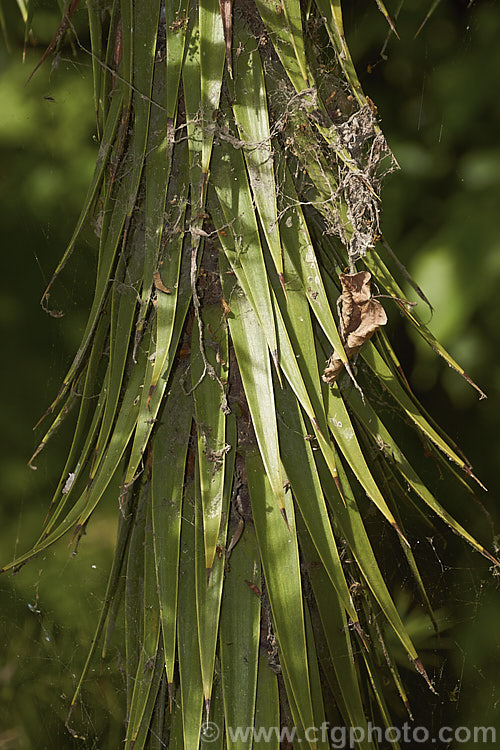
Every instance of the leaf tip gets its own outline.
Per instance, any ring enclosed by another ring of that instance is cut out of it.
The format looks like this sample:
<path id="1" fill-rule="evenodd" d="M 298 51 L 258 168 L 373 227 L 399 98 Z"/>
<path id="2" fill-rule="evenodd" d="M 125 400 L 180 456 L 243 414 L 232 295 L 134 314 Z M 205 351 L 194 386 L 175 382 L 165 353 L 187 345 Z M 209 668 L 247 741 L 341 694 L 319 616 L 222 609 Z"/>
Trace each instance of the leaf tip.
<path id="1" fill-rule="evenodd" d="M 407 698 L 404 698 L 403 701 L 409 717 L 412 722 L 414 719 L 413 714 L 411 709 L 410 704 Z"/>
<path id="2" fill-rule="evenodd" d="M 391 524 L 396 531 L 403 542 L 411 549 L 411 546 L 409 542 L 405 536 L 399 528 L 399 527 L 396 522 L 392 522 Z"/>
<path id="3" fill-rule="evenodd" d="M 280 371 L 279 358 L 277 349 L 275 349 L 272 353 L 272 357 L 278 379 L 281 389 L 283 389 L 283 385 Z"/>
<path id="4" fill-rule="evenodd" d="M 156 384 L 151 384 L 148 395 L 147 402 L 147 408 L 149 409 L 151 399 L 153 394 L 156 387 Z"/>
<path id="5" fill-rule="evenodd" d="M 285 523 L 287 527 L 288 532 L 290 533 L 290 528 L 289 524 L 285 507 L 281 507 L 280 510 L 282 516 Z"/>
<path id="6" fill-rule="evenodd" d="M 486 492 L 488 491 L 488 490 L 484 484 L 475 476 L 470 465 L 464 463 L 463 470 L 467 475 L 468 476 L 475 480 L 480 487 Z"/>
<path id="7" fill-rule="evenodd" d="M 285 284 L 284 277 L 283 273 L 278 273 L 278 276 L 281 287 L 285 297 L 286 302 L 288 302 L 288 298 L 286 289 Z"/>
<path id="8" fill-rule="evenodd" d="M 434 688 L 421 661 L 419 658 L 417 658 L 412 660 L 416 669 L 424 678 L 428 686 L 432 693 L 438 695 L 437 691 Z"/>
<path id="9" fill-rule="evenodd" d="M 369 651 L 365 636 L 365 634 L 358 620 L 357 622 L 353 622 L 353 626 L 355 630 L 358 634 L 367 652 Z"/>
<path id="10" fill-rule="evenodd" d="M 338 476 L 339 475 L 335 475 L 333 478 L 337 489 L 344 505 L 344 507 L 347 507 L 346 503 L 342 490 Z"/>
<path id="11" fill-rule="evenodd" d="M 496 566 L 500 568 L 500 561 L 499 561 L 490 553 L 483 547 L 481 547 L 481 553 Z"/>
<path id="12" fill-rule="evenodd" d="M 318 420 L 317 419 L 314 415 L 312 418 L 311 416 L 311 420 L 313 424 L 313 425 L 320 436 L 320 437 L 324 439 L 324 437 L 321 431 Z"/>

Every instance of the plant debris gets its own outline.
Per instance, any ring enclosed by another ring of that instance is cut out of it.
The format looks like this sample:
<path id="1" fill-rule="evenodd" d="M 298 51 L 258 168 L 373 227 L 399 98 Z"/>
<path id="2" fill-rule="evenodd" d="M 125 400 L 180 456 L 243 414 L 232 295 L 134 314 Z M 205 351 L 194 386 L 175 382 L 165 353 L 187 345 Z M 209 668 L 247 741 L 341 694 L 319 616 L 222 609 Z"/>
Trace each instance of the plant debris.
<path id="1" fill-rule="evenodd" d="M 352 359 L 364 343 L 369 340 L 378 329 L 387 323 L 387 316 L 383 307 L 380 302 L 372 297 L 371 290 L 371 273 L 366 271 L 353 274 L 340 274 L 340 279 L 342 286 L 342 293 L 337 304 L 342 306 L 340 317 L 340 332 L 345 351 L 348 359 Z M 332 384 L 343 369 L 344 365 L 338 353 L 334 351 L 327 363 L 322 377 L 325 382 Z"/>

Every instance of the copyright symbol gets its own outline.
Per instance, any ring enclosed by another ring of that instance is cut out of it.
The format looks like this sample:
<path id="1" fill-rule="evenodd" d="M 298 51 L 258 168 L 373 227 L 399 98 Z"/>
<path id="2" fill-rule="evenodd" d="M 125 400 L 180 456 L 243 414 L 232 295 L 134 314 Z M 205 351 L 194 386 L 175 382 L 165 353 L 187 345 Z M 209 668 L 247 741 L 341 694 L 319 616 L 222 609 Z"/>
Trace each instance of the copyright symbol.
<path id="1" fill-rule="evenodd" d="M 201 728 L 201 737 L 204 742 L 211 743 L 217 741 L 220 735 L 220 731 L 219 727 L 216 723 L 212 722 L 204 722 Z"/>

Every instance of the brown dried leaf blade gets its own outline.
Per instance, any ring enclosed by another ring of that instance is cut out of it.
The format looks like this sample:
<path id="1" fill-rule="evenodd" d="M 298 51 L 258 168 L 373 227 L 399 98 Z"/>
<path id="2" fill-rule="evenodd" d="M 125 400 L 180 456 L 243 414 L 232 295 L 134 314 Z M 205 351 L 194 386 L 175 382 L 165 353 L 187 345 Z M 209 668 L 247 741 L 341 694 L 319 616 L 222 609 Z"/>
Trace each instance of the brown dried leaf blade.
<path id="1" fill-rule="evenodd" d="M 371 273 L 366 271 L 353 274 L 340 274 L 342 293 L 339 299 L 341 306 L 341 336 L 347 356 L 350 360 L 356 354 L 364 343 L 369 340 L 378 329 L 387 323 L 387 316 L 383 307 L 371 294 Z M 338 354 L 334 351 L 327 363 L 322 377 L 325 382 L 333 383 L 341 372 L 344 366 Z"/>

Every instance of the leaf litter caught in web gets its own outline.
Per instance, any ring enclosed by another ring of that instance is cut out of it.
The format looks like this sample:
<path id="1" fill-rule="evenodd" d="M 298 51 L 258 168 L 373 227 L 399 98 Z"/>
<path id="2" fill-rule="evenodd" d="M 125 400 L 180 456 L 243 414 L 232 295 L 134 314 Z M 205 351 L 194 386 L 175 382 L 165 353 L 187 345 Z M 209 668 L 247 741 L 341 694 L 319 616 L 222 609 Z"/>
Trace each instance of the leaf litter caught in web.
<path id="1" fill-rule="evenodd" d="M 341 306 L 340 323 L 340 332 L 346 354 L 349 359 L 353 358 L 364 344 L 374 335 L 379 328 L 387 324 L 387 316 L 380 302 L 372 297 L 371 290 L 371 275 L 367 270 L 354 274 L 340 274 L 340 279 L 342 286 L 342 294 L 339 300 Z M 338 353 L 334 351 L 329 360 L 323 374 L 323 380 L 331 385 L 345 366 Z"/>

